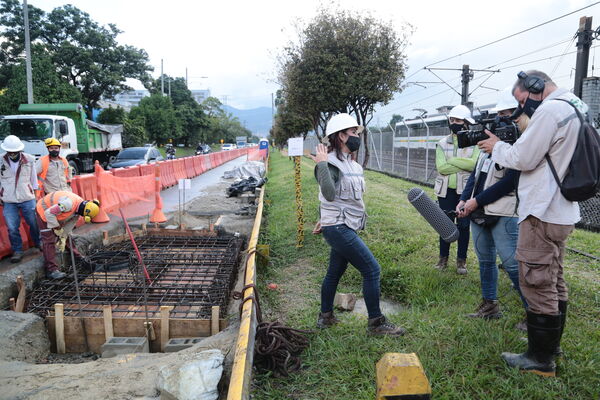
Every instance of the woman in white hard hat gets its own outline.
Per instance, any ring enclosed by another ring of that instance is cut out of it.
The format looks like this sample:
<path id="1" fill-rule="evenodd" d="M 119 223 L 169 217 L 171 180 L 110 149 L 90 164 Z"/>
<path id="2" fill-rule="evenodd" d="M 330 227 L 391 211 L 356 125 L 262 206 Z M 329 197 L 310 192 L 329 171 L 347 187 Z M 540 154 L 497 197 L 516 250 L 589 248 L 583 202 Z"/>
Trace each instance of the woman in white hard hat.
<path id="1" fill-rule="evenodd" d="M 380 266 L 372 253 L 357 234 L 358 230 L 364 229 L 367 216 L 363 200 L 365 185 L 362 167 L 351 157 L 360 147 L 361 140 L 359 134 L 363 129 L 351 115 L 343 113 L 330 118 L 325 131 L 329 146 L 318 144 L 315 156 L 311 158 L 317 163 L 315 174 L 320 187 L 320 220 L 313 233 L 322 233 L 331 248 L 328 269 L 321 288 L 321 311 L 318 316 L 317 327 L 326 328 L 339 322 L 333 313 L 333 303 L 338 283 L 350 263 L 361 272 L 363 280 L 363 294 L 368 313 L 368 333 L 376 335 L 393 335 L 398 336 L 404 334 L 404 330 L 389 322 L 380 310 Z"/>
<path id="2" fill-rule="evenodd" d="M 518 222 L 515 189 L 521 172 L 505 168 L 493 162 L 489 154 L 482 152 L 462 194 L 456 210 L 459 217 L 470 217 L 474 248 L 479 261 L 482 300 L 474 313 L 468 314 L 471 318 L 494 319 L 502 317 L 497 294 L 498 269 L 495 258 L 500 257 L 502 267 L 507 273 L 526 308 L 527 304 L 520 291 L 518 265 L 515 255 L 518 236 Z M 509 118 L 519 105 L 512 94 L 512 86 L 501 92 L 495 110 L 499 118 Z M 526 330 L 526 325 L 522 322 L 516 325 L 518 329 Z M 499 123 L 511 121 L 499 119 Z M 519 118 L 527 118 L 523 113 Z"/>
<path id="3" fill-rule="evenodd" d="M 448 117 L 451 134 L 438 141 L 436 148 L 436 167 L 438 174 L 435 181 L 434 191 L 437 196 L 440 207 L 447 213 L 453 213 L 459 201 L 466 183 L 479 155 L 479 149 L 473 146 L 461 149 L 457 147 L 457 133 L 475 123 L 468 108 L 463 105 L 457 105 L 451 109 Z M 463 275 L 467 273 L 466 261 L 469 238 L 469 220 L 465 218 L 457 218 L 456 222 L 459 232 L 456 269 L 458 274 Z M 436 268 L 441 270 L 447 267 L 450 248 L 450 244 L 445 242 L 440 236 L 439 243 L 439 259 Z"/>

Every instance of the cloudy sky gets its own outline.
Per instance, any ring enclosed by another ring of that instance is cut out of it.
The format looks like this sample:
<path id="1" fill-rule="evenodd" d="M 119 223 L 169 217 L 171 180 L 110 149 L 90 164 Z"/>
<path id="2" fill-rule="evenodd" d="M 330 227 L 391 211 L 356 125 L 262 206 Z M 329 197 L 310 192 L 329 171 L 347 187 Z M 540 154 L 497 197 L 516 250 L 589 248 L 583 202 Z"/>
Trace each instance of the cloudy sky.
<path id="1" fill-rule="evenodd" d="M 174 76 L 184 76 L 187 67 L 191 89 L 210 89 L 211 93 L 237 108 L 271 107 L 271 95 L 278 87 L 275 82 L 278 55 L 285 44 L 297 38 L 295 25 L 305 23 L 314 17 L 321 2 L 316 0 L 287 1 L 283 0 L 228 1 L 184 0 L 161 1 L 157 0 L 29 0 L 30 4 L 49 11 L 55 7 L 70 3 L 90 14 L 92 18 L 103 24 L 115 23 L 124 33 L 119 36 L 120 42 L 147 50 L 158 77 L 162 58 L 165 73 Z M 443 83 L 425 83 L 439 81 L 436 76 L 421 68 L 598 2 L 590 0 L 463 0 L 445 1 L 339 0 L 338 8 L 368 12 L 399 30 L 408 22 L 415 28 L 407 49 L 408 63 L 407 82 L 412 82 L 387 106 L 378 108 L 375 119 L 384 124 L 395 113 L 410 117 L 415 115 L 414 107 L 433 111 L 437 106 L 459 104 L 460 96 Z M 498 94 L 495 90 L 511 85 L 520 69 L 537 68 L 546 71 L 562 86 L 572 88 L 576 48 L 573 39 L 580 16 L 594 16 L 593 28 L 600 26 L 600 3 L 551 23 L 476 51 L 436 64 L 436 68 L 461 68 L 464 63 L 475 69 L 500 69 L 486 80 L 488 73 L 476 71 L 471 90 L 482 84 L 472 95 L 472 100 L 478 105 L 494 103 Z M 460 71 L 433 71 L 438 75 L 460 91 Z M 595 63 L 595 75 L 599 75 L 600 50 L 592 48 L 590 58 L 590 70 Z M 599 39 L 592 46 L 600 45 Z"/>

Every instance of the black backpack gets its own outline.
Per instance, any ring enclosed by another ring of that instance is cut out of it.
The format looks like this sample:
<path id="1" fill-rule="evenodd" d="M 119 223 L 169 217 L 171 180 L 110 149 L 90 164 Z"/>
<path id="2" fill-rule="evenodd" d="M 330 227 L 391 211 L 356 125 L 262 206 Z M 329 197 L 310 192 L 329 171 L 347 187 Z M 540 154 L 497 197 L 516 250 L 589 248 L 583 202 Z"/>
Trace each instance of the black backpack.
<path id="1" fill-rule="evenodd" d="M 593 197 L 600 189 L 600 136 L 596 130 L 589 122 L 585 121 L 582 115 L 575 105 L 564 99 L 555 99 L 566 102 L 574 108 L 581 123 L 576 146 L 573 156 L 569 164 L 566 174 L 561 183 L 554 166 L 548 154 L 544 155 L 547 161 L 563 196 L 568 200 L 573 201 L 584 201 Z"/>

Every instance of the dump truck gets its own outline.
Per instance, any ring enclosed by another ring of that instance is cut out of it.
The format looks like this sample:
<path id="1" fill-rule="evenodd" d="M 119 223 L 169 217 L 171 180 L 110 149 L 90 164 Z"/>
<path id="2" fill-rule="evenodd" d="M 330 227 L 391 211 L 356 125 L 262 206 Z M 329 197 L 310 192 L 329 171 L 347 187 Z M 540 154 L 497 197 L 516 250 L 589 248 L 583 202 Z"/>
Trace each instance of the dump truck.
<path id="1" fill-rule="evenodd" d="M 106 167 L 116 156 L 122 148 L 121 136 L 123 129 L 122 125 L 103 125 L 87 119 L 83 106 L 76 103 L 64 103 L 60 104 L 21 104 L 18 110 L 20 115 L 6 115 L 0 117 L 0 144 L 7 135 L 14 135 L 20 138 L 25 145 L 24 151 L 38 158 L 48 153 L 43 140 L 52 137 L 58 139 L 62 144 L 60 155 L 67 159 L 74 175 L 84 172 L 93 172 L 95 161 L 99 161 L 102 166 Z"/>

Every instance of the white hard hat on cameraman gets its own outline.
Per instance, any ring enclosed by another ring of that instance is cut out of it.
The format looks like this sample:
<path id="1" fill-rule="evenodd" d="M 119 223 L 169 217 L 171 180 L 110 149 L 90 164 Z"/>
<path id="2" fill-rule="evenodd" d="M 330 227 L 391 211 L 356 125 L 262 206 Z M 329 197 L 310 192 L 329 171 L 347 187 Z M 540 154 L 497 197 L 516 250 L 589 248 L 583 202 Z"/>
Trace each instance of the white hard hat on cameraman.
<path id="1" fill-rule="evenodd" d="M 447 117 L 451 117 L 468 121 L 471 124 L 475 124 L 475 120 L 472 118 L 470 109 L 469 108 L 463 105 L 457 105 L 451 109 Z"/>
<path id="2" fill-rule="evenodd" d="M 18 137 L 14 135 L 10 135 L 5 138 L 3 142 L 0 146 L 4 151 L 9 152 L 19 152 L 23 150 L 25 146 L 24 145 Z"/>
<path id="3" fill-rule="evenodd" d="M 495 112 L 506 110 L 515 109 L 518 107 L 518 103 L 512 93 L 512 86 L 509 86 L 501 91 L 499 95 L 498 102 L 493 110 Z"/>
<path id="4" fill-rule="evenodd" d="M 328 121 L 326 129 L 326 137 L 328 137 L 332 134 L 349 128 L 356 127 L 358 128 L 357 133 L 362 132 L 363 126 L 359 125 L 354 117 L 346 113 L 341 113 L 334 116 Z"/>

